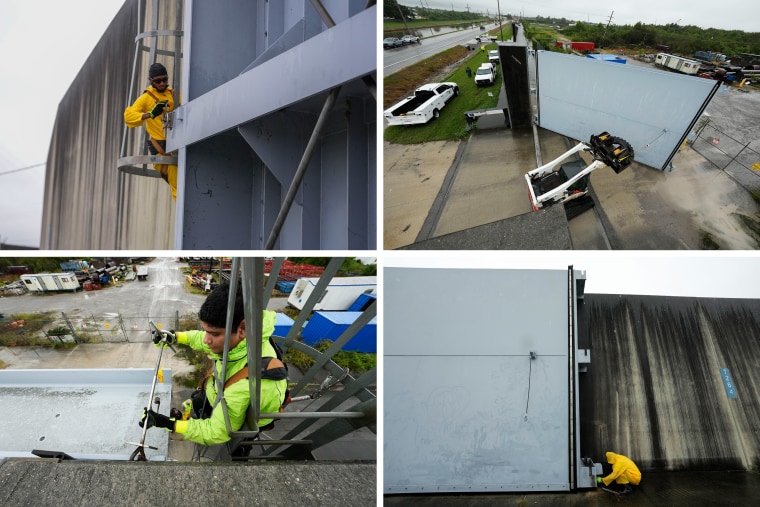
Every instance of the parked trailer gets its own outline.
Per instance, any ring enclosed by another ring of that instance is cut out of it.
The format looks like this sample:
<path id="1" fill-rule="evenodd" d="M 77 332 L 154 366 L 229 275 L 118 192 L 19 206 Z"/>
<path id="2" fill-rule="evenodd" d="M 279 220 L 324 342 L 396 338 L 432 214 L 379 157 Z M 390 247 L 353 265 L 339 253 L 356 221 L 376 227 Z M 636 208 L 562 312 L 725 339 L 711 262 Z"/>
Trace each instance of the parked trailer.
<path id="1" fill-rule="evenodd" d="M 335 277 L 329 283 L 327 289 L 320 300 L 313 309 L 315 310 L 345 311 L 354 303 L 361 294 L 377 294 L 377 277 L 371 276 L 369 277 Z M 296 283 L 288 299 L 288 304 L 298 309 L 302 309 L 318 282 L 320 278 L 301 278 Z"/>
<path id="2" fill-rule="evenodd" d="M 139 281 L 143 281 L 147 280 L 148 276 L 148 267 L 146 266 L 138 266 L 137 269 L 137 277 Z"/>
<path id="3" fill-rule="evenodd" d="M 585 51 L 593 51 L 595 48 L 595 42 L 587 42 L 565 41 L 557 41 L 555 44 L 556 47 L 561 47 L 566 50 Z"/>
<path id="4" fill-rule="evenodd" d="M 698 72 L 701 64 L 697 61 L 688 59 L 678 56 L 672 55 L 665 53 L 658 53 L 655 59 L 655 65 L 657 65 L 671 69 L 675 71 L 689 75 L 696 75 Z"/>
<path id="5" fill-rule="evenodd" d="M 25 274 L 20 277 L 29 291 L 35 293 L 62 291 L 75 291 L 80 289 L 81 287 L 74 273 L 43 273 L 39 274 Z"/>

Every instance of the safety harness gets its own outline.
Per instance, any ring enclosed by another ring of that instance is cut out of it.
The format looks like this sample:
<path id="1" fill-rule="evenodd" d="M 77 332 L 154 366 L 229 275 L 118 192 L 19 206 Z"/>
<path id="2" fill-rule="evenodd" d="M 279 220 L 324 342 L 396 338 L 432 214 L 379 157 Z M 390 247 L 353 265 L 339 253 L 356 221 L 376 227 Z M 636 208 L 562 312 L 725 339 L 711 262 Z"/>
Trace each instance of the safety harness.
<path id="1" fill-rule="evenodd" d="M 288 379 L 288 370 L 287 366 L 283 361 L 283 352 L 279 345 L 275 343 L 271 336 L 269 341 L 275 351 L 277 357 L 266 356 L 261 358 L 260 363 L 262 380 L 271 380 L 276 381 Z M 196 414 L 201 418 L 209 418 L 213 410 L 208 402 L 205 393 L 205 388 L 209 380 L 213 376 L 214 370 L 214 363 L 212 362 L 208 371 L 202 382 L 191 397 Z M 224 390 L 239 381 L 248 378 L 249 370 L 248 363 L 243 368 L 227 379 L 224 385 Z M 288 400 L 290 397 L 289 389 L 286 389 L 284 400 Z M 281 404 L 279 411 L 284 412 L 284 404 Z"/>

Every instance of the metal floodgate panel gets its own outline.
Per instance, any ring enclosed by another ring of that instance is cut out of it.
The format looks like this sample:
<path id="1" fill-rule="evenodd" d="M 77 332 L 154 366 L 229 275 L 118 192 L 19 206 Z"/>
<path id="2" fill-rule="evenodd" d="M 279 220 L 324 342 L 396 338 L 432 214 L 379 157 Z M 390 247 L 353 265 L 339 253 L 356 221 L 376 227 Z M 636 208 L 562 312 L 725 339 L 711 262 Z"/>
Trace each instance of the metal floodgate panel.
<path id="1" fill-rule="evenodd" d="M 138 425 L 143 409 L 147 405 L 154 369 L 108 369 L 42 370 L 0 370 L 0 406 L 5 407 L 0 438 L 0 457 L 23 456 L 32 457 L 31 450 L 42 450 L 63 452 L 77 458 L 126 460 L 137 446 L 126 442 L 140 442 L 141 429 Z M 148 459 L 164 460 L 168 452 L 168 431 L 148 429 L 145 452 Z M 155 393 L 161 400 L 160 412 L 168 414 L 171 401 L 171 370 L 166 367 L 163 371 L 163 383 L 157 383 Z M 149 444 L 159 449 L 148 449 Z"/>
<path id="2" fill-rule="evenodd" d="M 568 276 L 566 271 L 385 268 L 384 351 L 384 493 L 519 491 L 570 490 L 570 382 L 568 372 Z"/>
<path id="3" fill-rule="evenodd" d="M 544 51 L 537 51 L 538 122 L 541 127 L 586 143 L 592 134 L 597 135 L 604 131 L 627 140 L 634 149 L 636 162 L 661 170 L 669 170 L 671 161 L 689 131 L 702 113 L 717 90 L 719 82 L 665 71 L 599 61 L 592 59 Z"/>

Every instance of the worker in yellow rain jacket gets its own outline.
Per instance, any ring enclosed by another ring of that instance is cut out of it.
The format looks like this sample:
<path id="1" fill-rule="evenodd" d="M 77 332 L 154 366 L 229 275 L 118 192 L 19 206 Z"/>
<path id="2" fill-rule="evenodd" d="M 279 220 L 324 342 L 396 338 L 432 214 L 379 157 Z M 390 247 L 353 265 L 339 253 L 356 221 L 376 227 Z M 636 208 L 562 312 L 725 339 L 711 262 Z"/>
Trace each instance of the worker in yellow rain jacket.
<path id="1" fill-rule="evenodd" d="M 623 455 L 612 452 L 606 452 L 607 462 L 612 465 L 612 472 L 605 477 L 597 477 L 597 483 L 608 486 L 614 481 L 617 486 L 616 491 L 625 494 L 629 494 L 633 491 L 631 485 L 638 486 L 642 478 L 641 473 L 633 461 L 629 458 Z"/>
<path id="2" fill-rule="evenodd" d="M 166 139 L 164 131 L 163 120 L 164 113 L 173 111 L 175 107 L 172 88 L 168 84 L 168 75 L 165 67 L 159 63 L 153 63 L 149 69 L 149 80 L 151 84 L 137 99 L 132 105 L 127 107 L 124 112 L 124 120 L 127 126 L 131 128 L 139 127 L 144 124 L 148 135 L 147 146 L 152 155 L 166 156 Z M 154 168 L 171 187 L 172 197 L 176 202 L 177 174 L 177 166 L 172 164 L 155 164 Z"/>
<path id="3" fill-rule="evenodd" d="M 207 459 L 224 460 L 249 454 L 250 446 L 238 447 L 239 439 L 232 440 L 228 432 L 221 403 L 217 405 L 218 389 L 217 380 L 222 372 L 222 359 L 229 289 L 229 285 L 223 284 L 214 289 L 200 308 L 199 317 L 203 331 L 173 332 L 156 332 L 153 341 L 160 345 L 159 341 L 166 336 L 167 343 L 177 343 L 207 353 L 213 364 L 210 374 L 193 397 L 193 409 L 195 417 L 184 420 L 178 411 L 172 410 L 173 418 L 148 409 L 140 422 L 141 428 L 147 418 L 149 427 L 155 426 L 179 434 L 201 446 L 197 453 Z M 238 287 L 233 318 L 223 396 L 226 404 L 232 431 L 245 429 L 246 412 L 250 403 L 248 369 L 254 366 L 248 364 L 246 344 L 246 326 L 242 290 Z M 262 372 L 260 409 L 261 413 L 277 413 L 285 401 L 287 386 L 287 368 L 278 357 L 278 351 L 270 338 L 274 330 L 276 312 L 264 310 L 262 325 L 262 355 L 259 366 Z M 273 423 L 272 419 L 260 419 L 257 424 L 263 430 Z"/>

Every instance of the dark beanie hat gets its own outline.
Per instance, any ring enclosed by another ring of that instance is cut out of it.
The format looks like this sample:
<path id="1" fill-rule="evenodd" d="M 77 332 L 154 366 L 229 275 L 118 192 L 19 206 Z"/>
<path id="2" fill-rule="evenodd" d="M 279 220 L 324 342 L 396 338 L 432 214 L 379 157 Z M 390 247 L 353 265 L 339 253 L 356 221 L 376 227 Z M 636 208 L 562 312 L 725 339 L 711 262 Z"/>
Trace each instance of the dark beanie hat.
<path id="1" fill-rule="evenodd" d="M 167 75 L 167 71 L 165 67 L 160 63 L 155 63 L 150 66 L 149 71 L 149 78 L 153 78 L 159 76 Z"/>

